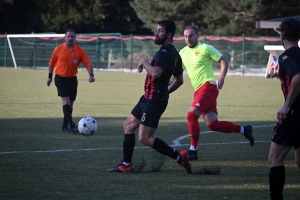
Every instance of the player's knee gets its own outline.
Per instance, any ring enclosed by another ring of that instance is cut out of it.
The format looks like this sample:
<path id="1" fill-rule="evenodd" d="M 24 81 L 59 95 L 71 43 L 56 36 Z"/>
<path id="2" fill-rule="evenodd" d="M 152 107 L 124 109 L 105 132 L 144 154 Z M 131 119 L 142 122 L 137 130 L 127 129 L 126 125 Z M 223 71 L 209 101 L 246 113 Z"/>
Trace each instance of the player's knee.
<path id="1" fill-rule="evenodd" d="M 128 120 L 126 120 L 123 125 L 124 133 L 130 133 L 134 132 L 133 129 L 132 123 Z"/>
<path id="2" fill-rule="evenodd" d="M 147 146 L 150 146 L 150 143 L 149 138 L 143 135 L 139 135 L 139 139 L 138 137 L 139 142 Z"/>
<path id="3" fill-rule="evenodd" d="M 199 118 L 196 114 L 192 112 L 188 112 L 186 118 L 188 121 L 198 121 L 198 117 Z"/>
<path id="4" fill-rule="evenodd" d="M 270 154 L 268 156 L 268 163 L 271 168 L 273 161 L 273 156 L 274 155 Z"/>
<path id="5" fill-rule="evenodd" d="M 132 117 L 128 117 L 124 123 L 123 125 L 124 133 L 127 134 L 135 133 L 135 131 L 139 126 L 139 121 Z"/>
<path id="6" fill-rule="evenodd" d="M 219 130 L 218 127 L 218 120 L 215 120 L 215 121 L 208 125 L 208 129 L 212 131 L 218 131 Z"/>
<path id="7" fill-rule="evenodd" d="M 268 156 L 268 161 L 269 167 L 284 166 L 284 159 L 279 157 L 273 153 L 271 151 Z"/>

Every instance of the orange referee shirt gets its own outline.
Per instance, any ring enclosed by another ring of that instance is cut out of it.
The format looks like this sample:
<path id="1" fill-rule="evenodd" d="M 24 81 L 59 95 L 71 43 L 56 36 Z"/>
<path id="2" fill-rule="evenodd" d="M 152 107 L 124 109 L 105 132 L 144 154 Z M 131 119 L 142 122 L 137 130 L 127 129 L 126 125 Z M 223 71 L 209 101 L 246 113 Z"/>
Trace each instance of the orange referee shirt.
<path id="1" fill-rule="evenodd" d="M 81 61 L 87 69 L 89 66 L 90 68 L 91 64 L 90 60 L 88 57 L 85 51 L 79 46 L 75 44 L 74 48 L 72 50 L 68 50 L 68 49 L 65 43 L 56 47 L 53 52 L 52 56 L 49 62 L 49 65 L 54 67 L 54 73 L 62 77 L 75 77 L 78 72 L 78 68 L 80 64 Z"/>

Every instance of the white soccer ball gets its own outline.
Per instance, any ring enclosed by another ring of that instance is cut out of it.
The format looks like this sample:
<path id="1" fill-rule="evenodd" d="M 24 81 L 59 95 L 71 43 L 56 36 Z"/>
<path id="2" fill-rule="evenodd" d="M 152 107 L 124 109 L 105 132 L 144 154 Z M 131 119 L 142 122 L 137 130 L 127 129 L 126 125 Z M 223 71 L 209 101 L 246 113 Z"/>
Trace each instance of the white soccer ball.
<path id="1" fill-rule="evenodd" d="M 84 117 L 79 121 L 78 125 L 78 129 L 79 133 L 80 133 L 85 136 L 91 136 L 97 131 L 98 127 L 98 125 L 96 121 L 93 117 L 87 116 L 88 117 Z"/>

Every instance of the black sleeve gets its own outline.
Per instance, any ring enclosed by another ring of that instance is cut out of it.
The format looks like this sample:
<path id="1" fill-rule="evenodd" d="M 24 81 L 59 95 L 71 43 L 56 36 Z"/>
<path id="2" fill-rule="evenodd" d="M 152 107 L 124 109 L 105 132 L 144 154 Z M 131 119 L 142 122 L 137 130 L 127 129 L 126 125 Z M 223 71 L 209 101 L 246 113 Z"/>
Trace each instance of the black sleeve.
<path id="1" fill-rule="evenodd" d="M 182 60 L 179 54 L 178 55 L 176 59 L 175 66 L 175 68 L 173 74 L 173 76 L 182 76 L 183 72 L 182 64 Z"/>

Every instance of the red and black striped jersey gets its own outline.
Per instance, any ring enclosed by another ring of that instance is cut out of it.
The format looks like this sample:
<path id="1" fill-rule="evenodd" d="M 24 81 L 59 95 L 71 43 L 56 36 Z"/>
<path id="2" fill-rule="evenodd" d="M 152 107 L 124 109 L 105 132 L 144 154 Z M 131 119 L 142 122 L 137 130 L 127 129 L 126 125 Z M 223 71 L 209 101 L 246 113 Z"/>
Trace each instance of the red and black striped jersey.
<path id="1" fill-rule="evenodd" d="M 278 61 L 279 65 L 279 70 L 278 77 L 280 78 L 281 82 L 281 88 L 283 92 L 284 97 L 285 101 L 290 91 L 291 87 L 292 80 L 295 75 L 300 74 L 300 48 L 298 47 L 292 47 L 283 52 L 279 57 Z M 287 121 L 294 124 L 295 123 L 300 124 L 300 96 L 299 94 L 293 103 L 291 109 L 287 115 Z"/>
<path id="2" fill-rule="evenodd" d="M 144 90 L 145 92 L 144 97 L 150 99 L 163 99 L 167 100 L 169 97 L 168 88 L 168 84 L 170 79 L 172 75 L 177 76 L 181 76 L 183 73 L 182 65 L 182 61 L 180 56 L 178 52 L 172 44 L 168 44 L 168 45 L 161 46 L 154 56 L 151 62 L 151 65 L 155 67 L 160 67 L 163 71 L 160 77 L 156 79 L 147 73 L 144 85 Z"/>

